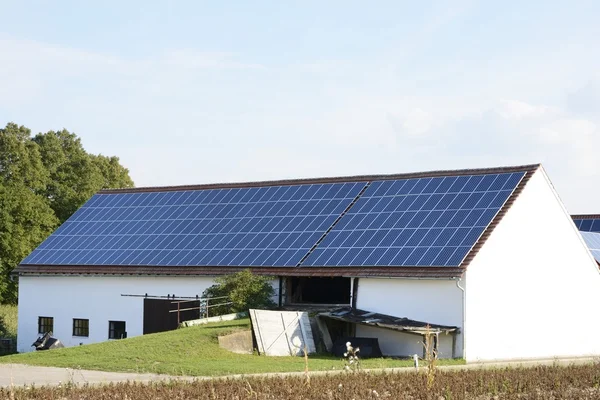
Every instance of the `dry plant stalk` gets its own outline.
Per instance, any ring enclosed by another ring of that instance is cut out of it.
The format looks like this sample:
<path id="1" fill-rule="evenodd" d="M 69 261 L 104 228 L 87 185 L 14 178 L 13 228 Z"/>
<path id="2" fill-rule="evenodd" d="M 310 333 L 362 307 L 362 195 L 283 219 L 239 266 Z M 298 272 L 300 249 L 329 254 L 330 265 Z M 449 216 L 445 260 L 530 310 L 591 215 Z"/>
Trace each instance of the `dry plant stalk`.
<path id="1" fill-rule="evenodd" d="M 435 338 L 436 334 L 432 332 L 429 325 L 427 325 L 424 337 L 425 341 L 423 344 L 425 352 L 425 360 L 427 363 L 427 367 L 426 371 L 427 377 L 427 386 L 429 390 L 433 386 L 435 379 L 437 359 L 438 359 L 438 351 L 436 347 L 436 343 Z"/>
<path id="2" fill-rule="evenodd" d="M 308 364 L 308 350 L 306 345 L 304 345 L 303 350 L 305 365 L 305 371 L 304 369 L 305 377 L 306 381 L 305 382 L 307 386 L 310 386 L 310 378 Z"/>

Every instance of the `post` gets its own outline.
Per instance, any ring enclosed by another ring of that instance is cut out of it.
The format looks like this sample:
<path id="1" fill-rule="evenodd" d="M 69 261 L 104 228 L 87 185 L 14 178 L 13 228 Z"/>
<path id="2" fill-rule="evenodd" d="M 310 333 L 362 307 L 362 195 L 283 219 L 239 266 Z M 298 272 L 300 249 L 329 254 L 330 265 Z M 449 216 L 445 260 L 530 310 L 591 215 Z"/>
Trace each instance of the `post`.
<path id="1" fill-rule="evenodd" d="M 355 278 L 351 276 L 350 281 L 350 300 L 349 304 L 352 309 L 354 302 L 354 282 Z"/>

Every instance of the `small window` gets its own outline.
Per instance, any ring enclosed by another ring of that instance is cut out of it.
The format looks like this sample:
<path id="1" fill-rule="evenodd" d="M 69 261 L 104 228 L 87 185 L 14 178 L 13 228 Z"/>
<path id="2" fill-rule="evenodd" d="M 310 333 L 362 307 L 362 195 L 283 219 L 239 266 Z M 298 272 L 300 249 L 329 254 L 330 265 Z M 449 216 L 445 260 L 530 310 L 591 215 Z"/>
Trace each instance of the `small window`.
<path id="1" fill-rule="evenodd" d="M 126 338 L 126 322 L 124 321 L 109 321 L 109 331 L 108 338 L 111 339 L 122 339 Z"/>
<path id="2" fill-rule="evenodd" d="M 39 318 L 38 316 L 38 333 L 42 334 L 46 333 L 54 331 L 53 330 L 53 317 L 44 317 L 40 316 Z"/>
<path id="3" fill-rule="evenodd" d="M 88 337 L 89 335 L 89 320 L 87 319 L 73 319 L 73 336 Z"/>

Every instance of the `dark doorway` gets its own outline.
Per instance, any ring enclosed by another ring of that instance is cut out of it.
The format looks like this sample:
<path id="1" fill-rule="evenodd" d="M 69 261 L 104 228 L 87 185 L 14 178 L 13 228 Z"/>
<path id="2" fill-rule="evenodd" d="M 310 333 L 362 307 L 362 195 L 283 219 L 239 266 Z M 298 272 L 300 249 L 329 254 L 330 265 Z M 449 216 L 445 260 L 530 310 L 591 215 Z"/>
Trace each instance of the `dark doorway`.
<path id="1" fill-rule="evenodd" d="M 184 309 L 195 308 L 192 310 L 188 310 L 177 312 L 178 306 L 177 301 L 172 299 L 167 300 L 159 299 L 144 299 L 144 309 L 143 334 L 147 334 L 167 331 L 177 329 L 178 323 L 199 318 L 200 311 L 199 308 L 199 301 L 186 301 L 179 304 L 180 309 Z"/>
<path id="2" fill-rule="evenodd" d="M 350 301 L 350 288 L 351 282 L 350 278 L 336 277 L 293 277 L 287 281 L 289 285 L 288 290 L 288 302 L 294 304 L 302 303 L 311 304 L 324 304 L 349 305 Z"/>

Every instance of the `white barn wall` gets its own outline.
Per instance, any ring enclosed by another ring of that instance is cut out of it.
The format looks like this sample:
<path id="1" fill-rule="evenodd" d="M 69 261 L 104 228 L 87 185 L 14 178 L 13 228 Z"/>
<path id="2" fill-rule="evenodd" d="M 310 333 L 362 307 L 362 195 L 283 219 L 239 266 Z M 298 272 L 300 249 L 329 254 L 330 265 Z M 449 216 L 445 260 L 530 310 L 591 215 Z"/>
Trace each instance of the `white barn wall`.
<path id="1" fill-rule="evenodd" d="M 17 351 L 24 352 L 35 350 L 31 345 L 38 336 L 38 316 L 54 317 L 54 336 L 58 338 L 67 346 L 100 342 L 108 340 L 108 320 L 125 321 L 128 337 L 143 335 L 143 298 L 121 296 L 121 294 L 144 294 L 165 296 L 170 293 L 179 296 L 200 296 L 205 289 L 213 284 L 213 277 L 161 277 L 121 276 L 117 277 L 101 276 L 21 276 L 19 280 L 18 335 Z M 73 318 L 89 319 L 89 337 L 76 337 L 72 335 Z"/>
<path id="2" fill-rule="evenodd" d="M 455 280 L 411 279 L 395 278 L 391 279 L 369 278 L 359 278 L 356 307 L 359 309 L 437 324 L 455 326 L 459 327 L 462 331 L 457 336 L 456 343 L 456 356 L 462 357 L 462 347 L 463 295 L 462 290 L 458 288 Z M 378 334 L 384 355 L 396 355 L 416 354 L 421 354 L 423 350 L 417 348 L 413 342 L 421 339 L 412 335 L 389 332 L 383 329 L 369 330 L 357 326 L 357 334 Z M 451 336 L 447 337 L 450 341 L 450 352 L 446 349 L 446 335 L 440 335 L 440 344 L 446 357 L 452 357 L 451 342 Z"/>
<path id="3" fill-rule="evenodd" d="M 361 325 L 356 325 L 356 337 L 374 337 L 378 338 L 379 345 L 382 352 L 385 356 L 397 356 L 408 357 L 416 354 L 422 358 L 424 347 L 424 337 L 420 335 L 411 334 L 380 328 Z M 452 358 L 452 335 L 439 334 L 438 353 L 439 358 Z"/>
<path id="4" fill-rule="evenodd" d="M 540 168 L 532 177 L 507 213 L 492 233 L 467 270 L 466 311 L 466 361 L 542 358 L 600 355 L 600 343 L 594 333 L 600 330 L 600 319 L 595 316 L 600 302 L 600 276 L 597 264 L 591 256 L 575 226 L 552 187 L 544 171 Z"/>

